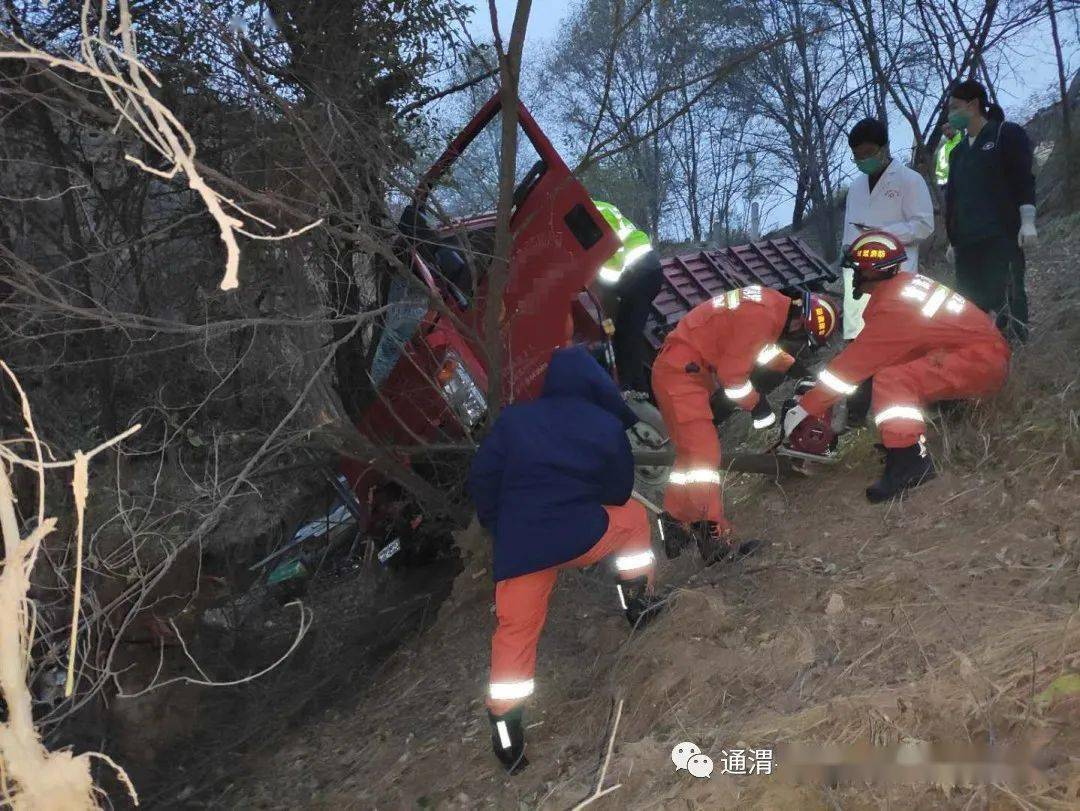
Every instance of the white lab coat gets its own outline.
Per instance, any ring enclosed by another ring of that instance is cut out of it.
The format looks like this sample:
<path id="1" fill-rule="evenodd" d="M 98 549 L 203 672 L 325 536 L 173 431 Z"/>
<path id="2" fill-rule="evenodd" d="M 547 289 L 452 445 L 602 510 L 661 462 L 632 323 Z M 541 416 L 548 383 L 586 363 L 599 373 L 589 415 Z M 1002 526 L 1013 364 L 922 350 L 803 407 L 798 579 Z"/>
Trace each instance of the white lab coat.
<path id="1" fill-rule="evenodd" d="M 927 184 L 920 174 L 893 158 L 871 192 L 867 175 L 861 173 L 852 183 L 847 194 L 842 245 L 846 248 L 852 244 L 861 232 L 855 223 L 885 230 L 896 236 L 906 247 L 908 258 L 900 270 L 913 273 L 918 272 L 918 245 L 933 233 L 934 227 L 933 205 Z M 853 298 L 853 272 L 845 268 L 844 273 L 844 338 L 850 340 L 856 337 L 863 328 L 863 313 L 869 301 L 869 296 L 865 295 L 858 300 Z"/>

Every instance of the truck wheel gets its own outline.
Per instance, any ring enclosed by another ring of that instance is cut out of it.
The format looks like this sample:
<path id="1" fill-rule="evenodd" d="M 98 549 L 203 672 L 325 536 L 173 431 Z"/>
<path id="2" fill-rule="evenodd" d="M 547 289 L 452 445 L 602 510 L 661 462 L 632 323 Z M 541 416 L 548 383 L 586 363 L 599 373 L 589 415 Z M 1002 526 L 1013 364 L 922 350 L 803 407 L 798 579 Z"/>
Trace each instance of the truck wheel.
<path id="1" fill-rule="evenodd" d="M 657 408 L 650 403 L 631 400 L 627 404 L 638 417 L 640 421 L 627 431 L 632 451 L 664 450 L 670 445 L 670 438 L 662 417 Z M 639 465 L 635 467 L 635 490 L 658 506 L 662 505 L 663 497 L 670 473 L 670 466 Z"/>

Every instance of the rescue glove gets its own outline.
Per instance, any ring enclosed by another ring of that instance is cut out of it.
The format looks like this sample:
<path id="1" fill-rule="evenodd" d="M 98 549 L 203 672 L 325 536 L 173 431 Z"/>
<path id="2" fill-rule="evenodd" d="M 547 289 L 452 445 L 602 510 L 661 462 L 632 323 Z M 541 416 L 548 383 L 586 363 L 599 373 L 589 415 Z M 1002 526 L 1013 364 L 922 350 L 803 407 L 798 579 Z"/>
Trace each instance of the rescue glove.
<path id="1" fill-rule="evenodd" d="M 495 755 L 511 775 L 517 775 L 529 765 L 524 753 L 525 743 L 522 707 L 517 707 L 502 715 L 495 715 L 489 709 L 488 714 L 492 729 L 492 746 Z"/>
<path id="2" fill-rule="evenodd" d="M 774 425 L 777 420 L 776 415 L 765 398 L 761 396 L 751 412 L 753 422 L 753 426 L 755 430 L 764 430 Z"/>
<path id="3" fill-rule="evenodd" d="M 1035 206 L 1030 204 L 1020 206 L 1021 225 L 1018 236 L 1018 245 L 1023 249 L 1027 249 L 1036 247 L 1038 240 L 1038 235 L 1035 222 L 1036 212 Z"/>

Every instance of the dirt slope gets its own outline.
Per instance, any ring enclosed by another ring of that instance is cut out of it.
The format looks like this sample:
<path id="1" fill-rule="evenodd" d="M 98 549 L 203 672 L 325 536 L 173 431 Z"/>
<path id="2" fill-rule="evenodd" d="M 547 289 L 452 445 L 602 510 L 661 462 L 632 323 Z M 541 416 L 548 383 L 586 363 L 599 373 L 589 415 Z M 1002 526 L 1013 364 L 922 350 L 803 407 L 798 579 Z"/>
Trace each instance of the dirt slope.
<path id="1" fill-rule="evenodd" d="M 773 482 L 743 479 L 730 482 L 727 503 L 740 532 L 769 539 L 768 550 L 736 567 L 701 570 L 693 557 L 661 564 L 660 580 L 677 588 L 669 613 L 648 629 L 630 637 L 605 572 L 567 573 L 561 577 L 539 655 L 538 690 L 528 712 L 530 768 L 517 778 L 506 778 L 491 755 L 482 704 L 492 623 L 488 575 L 463 575 L 433 630 L 396 654 L 373 682 L 357 685 L 354 709 L 308 726 L 251 767 L 251 773 L 217 797 L 218 808 L 571 808 L 594 789 L 617 700 L 625 702 L 605 785 L 622 785 L 591 808 L 1080 808 L 1080 697 L 1040 705 L 1033 698 L 1061 673 L 1080 670 L 1080 529 L 1080 379 L 1075 219 L 1043 227 L 1046 247 L 1030 261 L 1037 338 L 1015 358 L 1015 373 L 1001 398 L 938 421 L 930 441 L 943 475 L 902 502 L 886 507 L 867 505 L 862 490 L 880 468 L 871 431 L 851 437 L 842 463 L 811 478 Z M 675 771 L 668 754 L 678 741 L 692 740 L 717 761 L 723 748 L 766 748 L 782 741 L 894 743 L 899 741 L 1006 742 L 1027 739 L 1042 747 L 1043 776 L 1030 786 L 958 788 L 934 786 L 788 786 L 775 775 L 698 779 Z"/>

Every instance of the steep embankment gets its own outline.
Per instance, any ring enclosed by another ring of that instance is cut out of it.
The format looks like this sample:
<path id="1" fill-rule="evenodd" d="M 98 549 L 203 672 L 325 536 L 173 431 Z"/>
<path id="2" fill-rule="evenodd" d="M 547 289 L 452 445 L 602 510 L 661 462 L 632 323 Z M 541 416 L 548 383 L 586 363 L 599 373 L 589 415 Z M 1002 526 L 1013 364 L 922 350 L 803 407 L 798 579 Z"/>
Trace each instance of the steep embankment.
<path id="1" fill-rule="evenodd" d="M 943 475 L 899 503 L 884 507 L 867 505 L 861 491 L 880 469 L 871 431 L 850 438 L 844 460 L 812 477 L 779 482 L 743 479 L 730 482 L 727 504 L 741 532 L 770 539 L 769 549 L 736 567 L 700 570 L 694 557 L 661 564 L 660 580 L 677 588 L 669 613 L 646 630 L 630 637 L 603 571 L 562 575 L 540 651 L 537 693 L 528 713 L 530 768 L 515 779 L 502 774 L 490 752 L 482 702 L 491 626 L 488 575 L 463 575 L 434 628 L 394 656 L 370 682 L 356 685 L 355 707 L 279 743 L 217 800 L 219 806 L 293 808 L 571 808 L 594 789 L 617 701 L 625 702 L 605 785 L 623 784 L 591 808 L 1076 808 L 1080 802 L 1080 707 L 1077 696 L 1046 705 L 1034 699 L 1060 673 L 1080 670 L 1080 544 L 1076 520 L 1080 506 L 1080 370 L 1075 218 L 1043 227 L 1045 247 L 1030 261 L 1036 338 L 1015 356 L 1014 373 L 1002 397 L 937 421 L 930 441 Z M 695 778 L 675 770 L 668 755 L 676 743 L 690 739 L 719 762 L 721 749 L 770 746 L 780 741 L 891 743 L 899 741 L 1004 742 L 1033 739 L 1048 769 L 1033 786 L 1007 788 L 788 786 L 782 782 L 783 763 L 768 776 Z"/>

